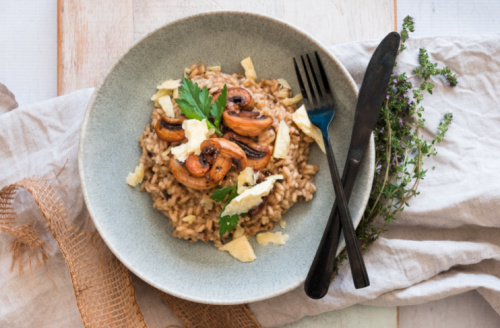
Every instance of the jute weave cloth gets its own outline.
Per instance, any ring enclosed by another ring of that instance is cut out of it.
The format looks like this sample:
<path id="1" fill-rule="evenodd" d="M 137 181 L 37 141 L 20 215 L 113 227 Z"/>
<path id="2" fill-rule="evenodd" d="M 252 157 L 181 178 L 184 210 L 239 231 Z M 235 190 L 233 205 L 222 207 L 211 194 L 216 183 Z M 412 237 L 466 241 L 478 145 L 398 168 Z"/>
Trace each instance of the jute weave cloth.
<path id="1" fill-rule="evenodd" d="M 10 249 L 13 257 L 11 271 L 18 264 L 19 273 L 22 274 L 24 264 L 28 263 L 31 273 L 33 260 L 39 268 L 48 260 L 48 245 L 37 233 L 32 224 L 16 225 L 16 213 L 14 205 L 16 194 L 21 187 L 30 193 L 40 210 L 52 235 L 59 247 L 68 266 L 78 307 L 85 327 L 147 327 L 142 313 L 137 302 L 129 271 L 114 256 L 94 229 L 74 226 L 70 216 L 59 198 L 55 189 L 48 180 L 27 178 L 0 189 L 0 231 L 10 234 L 13 238 Z M 187 301 L 159 292 L 163 300 L 188 327 L 232 327 L 251 328 L 260 326 L 246 305 L 230 306 L 219 306 L 199 304 Z"/>

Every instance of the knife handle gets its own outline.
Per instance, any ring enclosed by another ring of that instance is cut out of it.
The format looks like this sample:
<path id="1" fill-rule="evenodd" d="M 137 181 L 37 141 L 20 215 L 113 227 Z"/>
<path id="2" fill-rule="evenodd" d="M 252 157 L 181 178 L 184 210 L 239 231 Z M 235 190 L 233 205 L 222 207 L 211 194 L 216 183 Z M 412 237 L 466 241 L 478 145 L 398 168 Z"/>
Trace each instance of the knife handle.
<path id="1" fill-rule="evenodd" d="M 361 253 L 359 242 L 352 221 L 348 221 L 347 223 L 349 227 L 342 226 L 347 245 L 352 245 L 355 247 L 347 247 L 347 250 L 354 283 L 356 289 L 364 288 L 370 285 L 369 279 Z M 352 193 L 355 181 L 360 165 L 360 161 L 352 158 L 350 158 L 347 162 L 344 170 L 343 179 L 344 192 L 348 203 Z M 333 210 L 333 220 L 343 225 L 344 223 L 339 217 L 338 205 L 336 200 Z M 332 245 L 333 249 L 337 250 L 340 237 L 340 228 L 337 234 L 333 236 Z M 348 228 L 352 233 L 345 233 Z M 334 267 L 336 258 L 335 257 L 333 265 Z M 351 241 L 347 239 L 351 237 Z"/>
<path id="2" fill-rule="evenodd" d="M 335 201 L 321 241 L 305 282 L 305 291 L 308 296 L 315 299 L 320 299 L 327 293 L 332 279 L 340 233 L 340 218 L 338 210 L 337 201 Z M 360 165 L 360 161 L 354 159 L 348 155 L 348 156 L 341 181 L 344 189 L 344 194 L 348 203 L 351 196 L 356 176 L 359 170 Z M 360 264 L 351 265 L 354 282 L 356 288 L 362 288 L 369 285 L 369 279 L 363 261 L 349 261 Z M 355 243 L 359 245 L 356 237 Z M 352 256 L 360 255 L 359 253 Z"/>

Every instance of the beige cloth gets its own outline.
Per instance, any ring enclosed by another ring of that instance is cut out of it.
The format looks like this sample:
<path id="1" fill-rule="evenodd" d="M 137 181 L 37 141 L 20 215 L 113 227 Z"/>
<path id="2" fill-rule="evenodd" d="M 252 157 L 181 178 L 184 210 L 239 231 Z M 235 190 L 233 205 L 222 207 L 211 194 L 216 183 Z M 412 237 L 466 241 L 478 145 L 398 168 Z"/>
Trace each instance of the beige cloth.
<path id="1" fill-rule="evenodd" d="M 2 114 L 18 107 L 18 104 L 16 100 L 14 95 L 10 91 L 4 84 L 0 83 L 0 114 Z"/>
<path id="2" fill-rule="evenodd" d="M 250 308 L 264 327 L 278 326 L 295 321 L 306 315 L 312 315 L 361 303 L 375 305 L 402 305 L 423 303 L 475 289 L 482 294 L 500 316 L 500 220 L 498 216 L 500 200 L 500 175 L 497 169 L 500 165 L 500 112 L 498 107 L 500 92 L 500 33 L 473 37 L 450 37 L 409 39 L 407 49 L 398 60 L 397 71 L 410 70 L 417 62 L 418 47 L 428 48 L 432 60 L 451 67 L 459 76 L 459 85 L 455 88 L 446 87 L 440 79 L 435 81 L 434 95 L 427 95 L 424 103 L 427 122 L 426 134 L 434 134 L 439 121 L 446 112 L 453 112 L 454 120 L 445 140 L 438 148 L 439 156 L 426 162 L 429 172 L 420 186 L 421 195 L 411 201 L 411 205 L 364 256 L 372 285 L 362 290 L 354 290 L 348 264 L 344 265 L 325 298 L 318 301 L 307 299 L 301 287 L 279 297 L 251 304 Z M 82 199 L 77 169 L 77 150 L 80 124 L 92 90 L 88 89 L 31 106 L 16 109 L 0 116 L 0 188 L 28 176 L 53 178 L 68 159 L 66 168 L 53 183 L 68 186 L 60 189 L 61 197 L 75 221 L 83 222 L 88 215 Z M 10 255 L 7 249 L 9 237 L 0 234 L 0 327 L 82 327 L 65 263 L 55 244 L 49 241 L 53 253 L 47 264 L 59 291 L 55 290 L 51 277 L 43 270 L 35 270 L 33 279 L 10 272 Z M 149 327 L 164 327 L 168 324 L 183 326 L 172 312 L 162 304 L 154 289 L 134 278 L 139 303 Z M 346 66 L 359 85 L 366 65 L 378 41 L 339 45 L 332 50 Z M 19 209 L 22 220 L 40 222 L 37 228 L 43 232 L 43 221 L 29 203 L 29 197 L 25 197 L 29 204 Z"/>

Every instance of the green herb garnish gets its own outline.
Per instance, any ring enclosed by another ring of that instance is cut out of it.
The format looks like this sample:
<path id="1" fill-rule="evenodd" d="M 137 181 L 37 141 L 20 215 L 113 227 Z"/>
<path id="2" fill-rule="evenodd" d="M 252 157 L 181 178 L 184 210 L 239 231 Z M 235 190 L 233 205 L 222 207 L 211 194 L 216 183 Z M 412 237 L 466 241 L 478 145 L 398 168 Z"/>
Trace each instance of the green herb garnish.
<path id="1" fill-rule="evenodd" d="M 237 191 L 237 184 L 233 185 L 222 188 L 215 191 L 209 198 L 213 199 L 218 202 L 223 202 L 227 195 L 229 195 L 226 204 L 223 208 L 219 214 L 219 235 L 221 236 L 228 232 L 232 231 L 232 229 L 236 227 L 239 221 L 240 215 L 236 214 L 230 216 L 228 215 L 221 217 L 221 215 L 224 211 L 226 207 L 231 201 L 233 199 L 238 196 Z"/>
<path id="2" fill-rule="evenodd" d="M 219 135 L 223 135 L 219 128 L 222 115 L 226 104 L 227 92 L 227 87 L 225 84 L 218 99 L 212 105 L 212 99 L 207 88 L 200 89 L 197 83 L 193 83 L 190 79 L 184 78 L 182 81 L 179 91 L 180 98 L 176 98 L 175 100 L 184 115 L 189 119 L 206 120 L 208 128 L 213 128 Z M 213 121 L 210 120 L 211 117 Z"/>
<path id="3" fill-rule="evenodd" d="M 233 185 L 235 186 L 227 186 L 217 190 L 210 196 L 210 198 L 218 202 L 223 202 L 226 197 L 229 194 L 231 198 L 231 194 L 237 194 L 237 185 Z"/>
<path id="4" fill-rule="evenodd" d="M 227 95 L 227 87 L 225 84 L 217 100 L 212 105 L 210 109 L 210 114 L 211 114 L 214 121 L 217 131 L 221 132 L 219 130 L 220 123 L 222 118 L 222 114 L 224 110 L 226 105 Z"/>
<path id="5" fill-rule="evenodd" d="M 424 108 L 421 104 L 425 93 L 432 94 L 434 85 L 429 78 L 442 76 L 451 87 L 457 85 L 456 75 L 447 67 L 441 69 L 437 68 L 437 64 L 430 62 L 428 53 L 425 49 L 421 48 L 418 55 L 419 67 L 415 68 L 412 75 L 408 76 L 404 73 L 394 73 L 388 86 L 386 98 L 381 110 L 379 119 L 376 125 L 374 133 L 375 139 L 375 162 L 376 170 L 369 200 L 361 221 L 357 229 L 357 235 L 364 250 L 386 230 L 387 225 L 395 221 L 397 215 L 407 207 L 411 198 L 419 195 L 418 188 L 419 182 L 424 179 L 427 170 L 423 168 L 425 158 L 437 155 L 436 145 L 443 140 L 453 117 L 451 113 L 445 114 L 437 129 L 435 136 L 429 140 L 425 140 L 421 135 L 425 122 L 423 116 Z M 404 42 L 409 38 L 409 32 L 414 32 L 414 20 L 408 15 L 404 20 L 401 35 L 402 42 L 397 55 L 406 49 Z M 337 270 L 346 256 L 345 249 L 337 258 Z M 377 218 L 381 218 L 379 225 Z"/>
<path id="6" fill-rule="evenodd" d="M 239 221 L 239 214 L 235 214 L 230 216 L 219 217 L 219 232 L 220 236 L 224 235 L 227 232 L 229 232 L 233 230 L 237 225 Z"/>

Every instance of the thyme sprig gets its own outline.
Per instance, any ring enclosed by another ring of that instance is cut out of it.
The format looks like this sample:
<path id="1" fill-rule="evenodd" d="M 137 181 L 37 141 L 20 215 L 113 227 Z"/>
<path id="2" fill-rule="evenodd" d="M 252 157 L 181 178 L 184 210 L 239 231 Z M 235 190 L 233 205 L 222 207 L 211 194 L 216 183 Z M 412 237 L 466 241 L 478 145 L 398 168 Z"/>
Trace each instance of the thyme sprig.
<path id="1" fill-rule="evenodd" d="M 445 114 L 437 129 L 435 136 L 430 140 L 426 140 L 422 137 L 421 132 L 425 125 L 424 108 L 421 104 L 425 93 L 432 94 L 434 85 L 431 81 L 431 77 L 442 76 L 450 86 L 456 86 L 458 82 L 456 76 L 448 67 L 438 68 L 436 63 L 431 63 L 426 49 L 420 48 L 418 56 L 420 66 L 413 70 L 413 75 L 409 76 L 405 73 L 394 73 L 388 86 L 386 97 L 377 123 L 374 131 L 375 141 L 375 174 L 372 188 L 367 206 L 357 230 L 357 234 L 364 251 L 386 230 L 387 225 L 395 221 L 397 215 L 407 207 L 411 199 L 419 194 L 418 188 L 420 181 L 424 179 L 427 171 L 424 167 L 424 159 L 437 155 L 436 145 L 443 140 L 454 115 L 450 113 Z M 403 22 L 401 34 L 401 44 L 397 55 L 406 49 L 405 42 L 409 37 L 409 32 L 414 32 L 414 20 L 408 15 Z M 337 258 L 337 269 L 346 257 L 345 249 Z"/>

